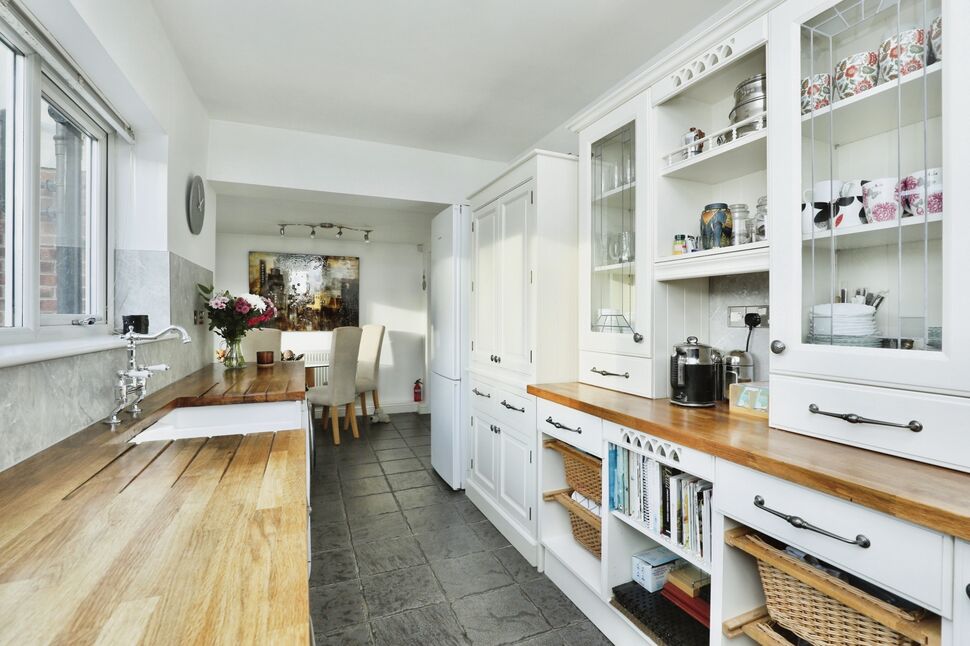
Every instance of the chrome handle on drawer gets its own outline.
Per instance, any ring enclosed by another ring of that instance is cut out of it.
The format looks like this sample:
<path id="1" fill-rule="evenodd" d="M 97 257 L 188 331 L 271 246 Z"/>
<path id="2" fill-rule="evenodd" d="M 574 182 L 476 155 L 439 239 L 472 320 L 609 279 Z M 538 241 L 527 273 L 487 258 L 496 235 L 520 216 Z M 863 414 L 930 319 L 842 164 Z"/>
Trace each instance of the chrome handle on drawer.
<path id="1" fill-rule="evenodd" d="M 581 427 L 573 428 L 568 427 L 558 422 L 554 421 L 550 415 L 545 421 L 551 425 L 555 428 L 560 430 L 564 430 L 581 434 L 582 432 Z"/>
<path id="2" fill-rule="evenodd" d="M 785 514 L 779 511 L 766 507 L 764 498 L 757 494 L 754 499 L 754 504 L 756 507 L 781 518 L 797 529 L 803 529 L 821 534 L 834 539 L 845 543 L 858 545 L 859 547 L 866 548 L 871 547 L 871 541 L 865 536 L 860 534 L 853 539 L 848 539 L 837 535 L 815 526 L 809 523 L 800 517 Z"/>
<path id="3" fill-rule="evenodd" d="M 472 392 L 476 395 L 483 397 L 490 398 L 491 396 L 490 394 L 481 392 L 477 388 L 473 388 Z"/>
<path id="4" fill-rule="evenodd" d="M 518 408 L 510 404 L 504 399 L 499 403 L 507 409 L 522 413 L 525 413 L 526 409 L 524 408 L 526 407 Z"/>
<path id="5" fill-rule="evenodd" d="M 863 417 L 853 413 L 838 413 L 823 411 L 815 404 L 811 403 L 808 408 L 809 412 L 813 414 L 817 414 L 841 419 L 852 424 L 868 424 L 884 426 L 896 428 L 906 428 L 913 432 L 922 432 L 923 426 L 920 422 L 913 420 L 904 424 L 877 420 Z"/>
<path id="6" fill-rule="evenodd" d="M 596 367 L 591 368 L 591 372 L 598 374 L 602 376 L 612 376 L 627 378 L 628 380 L 630 376 L 628 372 L 622 373 L 615 373 L 604 370 L 597 369 Z"/>

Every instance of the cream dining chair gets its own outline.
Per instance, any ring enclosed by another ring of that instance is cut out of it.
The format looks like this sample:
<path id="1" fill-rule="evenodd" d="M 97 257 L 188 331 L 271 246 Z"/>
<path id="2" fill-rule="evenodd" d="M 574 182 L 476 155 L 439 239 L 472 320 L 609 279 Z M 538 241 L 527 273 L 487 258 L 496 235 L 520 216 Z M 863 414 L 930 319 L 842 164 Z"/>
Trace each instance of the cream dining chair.
<path id="1" fill-rule="evenodd" d="M 378 391 L 378 377 L 382 345 L 386 326 L 370 324 L 363 326 L 357 367 L 356 392 L 360 400 L 362 416 L 367 417 L 366 400 L 366 393 L 371 392 L 375 415 L 380 415 L 380 407 Z"/>
<path id="2" fill-rule="evenodd" d="M 326 407 L 329 411 L 329 420 L 325 409 L 323 418 L 325 431 L 328 423 L 332 428 L 334 444 L 340 445 L 340 430 L 338 420 L 338 407 L 343 406 L 351 426 L 353 437 L 358 439 L 359 433 L 355 412 L 357 360 L 361 339 L 361 329 L 356 327 L 341 327 L 334 330 L 331 337 L 330 363 L 328 380 L 326 384 L 308 389 L 307 396 L 312 411 L 318 405 Z"/>
<path id="3" fill-rule="evenodd" d="M 244 358 L 247 363 L 253 364 L 257 361 L 256 353 L 262 351 L 272 351 L 274 354 L 274 361 L 280 360 L 281 346 L 281 331 L 277 329 L 267 328 L 251 330 L 242 338 L 241 348 Z"/>

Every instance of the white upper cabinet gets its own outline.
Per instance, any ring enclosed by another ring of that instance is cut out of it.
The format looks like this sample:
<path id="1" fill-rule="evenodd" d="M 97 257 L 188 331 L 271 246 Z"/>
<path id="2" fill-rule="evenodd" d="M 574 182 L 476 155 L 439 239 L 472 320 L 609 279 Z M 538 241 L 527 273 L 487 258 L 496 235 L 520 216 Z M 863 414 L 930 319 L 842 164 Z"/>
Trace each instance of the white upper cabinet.
<path id="1" fill-rule="evenodd" d="M 575 329 L 576 303 L 576 159 L 572 156 L 536 151 L 513 163 L 505 173 L 469 198 L 472 209 L 471 369 L 515 385 L 575 378 L 577 345 Z"/>
<path id="2" fill-rule="evenodd" d="M 816 2 L 789 0 L 770 15 L 771 52 L 768 58 L 769 102 L 773 135 L 769 140 L 771 228 L 772 373 L 944 394 L 970 395 L 970 300 L 957 289 L 970 268 L 970 228 L 960 221 L 962 206 L 970 200 L 970 154 L 965 127 L 959 120 L 970 97 L 964 67 L 970 55 L 970 4 L 959 0 L 849 0 Z M 830 410 L 817 401 L 814 419 L 827 412 L 848 413 L 904 425 L 920 418 L 917 410 L 901 419 L 882 420 L 875 400 L 863 398 L 850 410 Z M 780 382 L 797 389 L 798 380 Z"/>

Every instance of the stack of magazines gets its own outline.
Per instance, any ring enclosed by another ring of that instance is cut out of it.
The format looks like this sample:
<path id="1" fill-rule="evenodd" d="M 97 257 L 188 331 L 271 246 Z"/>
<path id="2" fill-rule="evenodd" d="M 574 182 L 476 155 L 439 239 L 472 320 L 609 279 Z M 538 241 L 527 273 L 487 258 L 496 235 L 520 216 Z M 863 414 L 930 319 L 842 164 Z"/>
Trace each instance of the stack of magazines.
<path id="1" fill-rule="evenodd" d="M 711 545 L 712 483 L 659 462 L 647 456 L 610 444 L 609 451 L 610 509 L 617 511 L 644 525 L 647 529 L 704 560 L 709 560 Z"/>

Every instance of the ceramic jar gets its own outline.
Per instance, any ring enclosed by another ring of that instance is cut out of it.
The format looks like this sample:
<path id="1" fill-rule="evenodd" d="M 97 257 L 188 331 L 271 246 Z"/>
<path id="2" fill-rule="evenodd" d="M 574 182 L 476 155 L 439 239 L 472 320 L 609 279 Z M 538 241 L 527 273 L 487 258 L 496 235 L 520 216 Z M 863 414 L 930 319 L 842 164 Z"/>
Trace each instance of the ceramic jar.
<path id="1" fill-rule="evenodd" d="M 928 37 L 933 58 L 937 62 L 943 59 L 943 27 L 942 16 L 937 16 L 930 22 Z"/>
<path id="2" fill-rule="evenodd" d="M 869 223 L 895 221 L 901 214 L 899 183 L 897 177 L 888 177 L 870 181 L 863 186 L 863 203 L 867 219 Z"/>
<path id="3" fill-rule="evenodd" d="M 726 203 L 713 203 L 705 206 L 700 218 L 701 247 L 705 250 L 730 246 L 733 226 L 733 216 Z"/>
<path id="4" fill-rule="evenodd" d="M 876 85 L 878 76 L 878 65 L 879 59 L 876 51 L 864 51 L 847 57 L 841 60 L 836 67 L 835 85 L 839 99 L 851 97 L 870 89 Z"/>
<path id="5" fill-rule="evenodd" d="M 902 196 L 903 207 L 908 214 L 921 217 L 927 213 L 932 214 L 942 213 L 943 207 L 943 183 L 942 168 L 932 168 L 925 171 L 918 171 L 911 174 L 901 180 Z"/>
<path id="6" fill-rule="evenodd" d="M 831 74 L 824 73 L 822 74 L 816 74 L 802 79 L 801 84 L 801 107 L 802 115 L 825 107 L 831 104 L 832 82 Z"/>
<path id="7" fill-rule="evenodd" d="M 891 81 L 897 78 L 922 69 L 926 52 L 926 45 L 925 30 L 921 28 L 916 28 L 903 31 L 898 34 L 893 34 L 883 41 L 879 51 L 879 76 L 878 81 L 882 83 Z"/>

